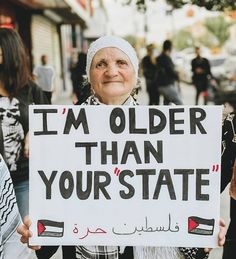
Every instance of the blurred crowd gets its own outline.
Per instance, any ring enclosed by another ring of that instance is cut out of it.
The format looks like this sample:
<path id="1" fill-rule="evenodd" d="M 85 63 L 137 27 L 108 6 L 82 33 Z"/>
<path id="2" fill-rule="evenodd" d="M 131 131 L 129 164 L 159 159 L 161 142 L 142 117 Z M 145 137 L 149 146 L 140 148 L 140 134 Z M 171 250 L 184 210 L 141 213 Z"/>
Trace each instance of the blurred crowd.
<path id="1" fill-rule="evenodd" d="M 10 252 L 3 252 L 12 250 L 6 248 L 10 240 L 15 247 L 12 251 L 19 254 L 18 258 L 27 258 L 29 253 L 26 246 L 21 245 L 19 238 L 15 237 L 17 227 L 21 221 L 29 212 L 28 204 L 29 198 L 29 166 L 28 105 L 33 104 L 51 104 L 51 100 L 54 89 L 54 81 L 55 73 L 53 67 L 48 64 L 48 58 L 45 54 L 41 58 L 41 65 L 34 68 L 32 76 L 28 66 L 26 53 L 21 40 L 17 32 L 11 29 L 0 28 L 0 155 L 0 174 L 1 184 L 0 195 L 1 201 L 0 258 L 10 259 L 14 258 Z M 236 233 L 236 220 L 235 181 L 236 129 L 236 119 L 235 112 L 236 104 L 235 99 L 230 96 L 219 88 L 220 83 L 211 70 L 211 65 L 209 60 L 201 54 L 201 48 L 196 46 L 195 55 L 191 61 L 191 82 L 194 86 L 196 91 L 195 104 L 199 105 L 199 96 L 203 96 L 205 106 L 210 102 L 225 104 L 227 101 L 235 111 L 226 116 L 223 126 L 222 147 L 222 192 L 227 185 L 231 183 L 231 221 L 224 249 L 223 259 L 233 259 L 235 255 Z M 93 88 L 88 80 L 88 75 L 104 76 L 102 71 L 115 62 L 111 59 L 117 55 L 122 58 L 119 64 L 119 69 L 128 67 L 130 76 L 124 75 L 125 80 L 132 86 L 119 100 L 119 105 L 137 105 L 136 101 L 132 94 L 133 83 L 138 75 L 138 61 L 135 54 L 131 53 L 134 49 L 124 44 L 124 51 L 111 49 L 108 53 L 112 55 L 101 52 L 108 60 L 99 61 L 100 56 L 93 54 L 95 59 L 82 52 L 78 53 L 77 59 L 70 64 L 70 71 L 73 90 L 73 99 L 76 104 L 96 105 L 101 104 L 111 104 L 100 88 L 104 81 L 97 84 L 92 79 Z M 173 44 L 168 39 L 163 42 L 161 54 L 156 55 L 154 43 L 147 45 L 147 52 L 140 62 L 142 71 L 146 84 L 146 88 L 149 98 L 149 105 L 183 105 L 180 89 L 181 77 L 172 55 Z M 58 247 L 53 247 L 49 249 L 37 251 L 37 257 L 42 259 L 49 258 L 55 253 Z M 63 253 L 67 256 L 75 253 L 75 247 L 63 247 Z M 232 73 L 227 79 L 231 82 L 236 82 L 236 73 Z M 9 218 L 4 213 L 9 210 Z M 89 67 L 85 60 L 90 61 Z M 98 257 L 102 259 L 111 257 Z M 114 72 L 109 70 L 107 74 Z M 100 91 L 101 95 L 95 95 Z M 6 199 L 6 193 L 10 193 Z M 115 43 L 117 39 L 113 39 Z"/>

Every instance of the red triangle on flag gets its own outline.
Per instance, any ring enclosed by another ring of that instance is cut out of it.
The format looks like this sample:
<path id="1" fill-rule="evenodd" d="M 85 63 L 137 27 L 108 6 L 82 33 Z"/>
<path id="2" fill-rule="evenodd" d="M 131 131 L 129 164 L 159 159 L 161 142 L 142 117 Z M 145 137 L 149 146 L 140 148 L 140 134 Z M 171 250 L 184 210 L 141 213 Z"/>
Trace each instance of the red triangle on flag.
<path id="1" fill-rule="evenodd" d="M 46 229 L 44 225 L 40 222 L 39 221 L 37 225 L 38 231 L 38 235 L 42 234 L 45 230 Z"/>
<path id="2" fill-rule="evenodd" d="M 198 224 L 200 223 L 198 223 L 194 220 L 191 218 L 189 218 L 188 221 L 188 230 L 191 231 L 200 225 Z"/>

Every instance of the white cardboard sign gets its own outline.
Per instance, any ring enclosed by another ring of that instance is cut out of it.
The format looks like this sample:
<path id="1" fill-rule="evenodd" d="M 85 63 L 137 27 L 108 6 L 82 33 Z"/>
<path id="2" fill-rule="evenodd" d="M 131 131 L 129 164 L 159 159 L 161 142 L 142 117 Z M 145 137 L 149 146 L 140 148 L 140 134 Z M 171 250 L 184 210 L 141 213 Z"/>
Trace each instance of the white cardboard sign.
<path id="1" fill-rule="evenodd" d="M 210 247 L 216 247 L 219 228 L 220 184 L 221 121 L 222 106 L 139 106 L 134 107 L 124 106 L 44 106 L 35 105 L 30 107 L 30 215 L 33 234 L 30 243 L 45 245 L 120 245 Z"/>

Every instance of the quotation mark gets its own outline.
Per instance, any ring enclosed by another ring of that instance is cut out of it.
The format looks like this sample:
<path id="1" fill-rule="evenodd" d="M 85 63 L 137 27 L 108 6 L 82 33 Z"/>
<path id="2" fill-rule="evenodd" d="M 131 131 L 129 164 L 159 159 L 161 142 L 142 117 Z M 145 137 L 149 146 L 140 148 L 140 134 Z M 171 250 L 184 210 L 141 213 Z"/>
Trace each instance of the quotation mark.
<path id="1" fill-rule="evenodd" d="M 119 176 L 120 172 L 120 170 L 116 167 L 114 171 L 114 174 L 117 176 Z"/>
<path id="2" fill-rule="evenodd" d="M 62 114 L 65 114 L 66 110 L 66 108 L 63 108 Z"/>
<path id="3" fill-rule="evenodd" d="M 214 172 L 218 172 L 219 168 L 219 165 L 217 164 L 215 165 L 213 165 L 212 170 Z"/>

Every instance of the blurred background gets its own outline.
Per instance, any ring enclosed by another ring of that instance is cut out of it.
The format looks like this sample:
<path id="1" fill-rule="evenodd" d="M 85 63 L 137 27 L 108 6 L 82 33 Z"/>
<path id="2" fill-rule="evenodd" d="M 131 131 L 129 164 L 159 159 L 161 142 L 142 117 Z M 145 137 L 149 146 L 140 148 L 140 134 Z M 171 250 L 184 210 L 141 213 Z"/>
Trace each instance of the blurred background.
<path id="1" fill-rule="evenodd" d="M 200 46 L 204 57 L 209 59 L 214 77 L 218 80 L 219 92 L 234 92 L 236 88 L 236 80 L 229 80 L 236 72 L 235 64 L 236 60 L 236 8 L 236 1 L 180 0 L 53 0 L 0 0 L 0 26 L 14 28 L 20 33 L 29 54 L 31 69 L 40 64 L 40 55 L 47 55 L 49 59 L 49 64 L 53 66 L 56 72 L 55 89 L 53 96 L 53 102 L 70 95 L 72 90 L 70 70 L 71 66 L 76 63 L 79 52 L 86 52 L 90 42 L 105 34 L 114 34 L 126 38 L 137 50 L 140 60 L 145 54 L 145 46 L 151 43 L 155 44 L 156 56 L 160 52 L 162 43 L 166 39 L 171 39 L 175 45 L 172 57 L 180 76 L 181 81 L 191 85 L 191 60 L 194 56 L 194 46 Z"/>
<path id="2" fill-rule="evenodd" d="M 196 45 L 201 47 L 202 56 L 206 57 L 210 62 L 212 73 L 217 83 L 214 90 L 214 95 L 208 104 L 218 104 L 222 95 L 227 95 L 236 102 L 236 1 L 182 0 L 80 0 L 0 0 L 0 27 L 15 28 L 21 36 L 28 52 L 31 71 L 39 64 L 41 55 L 47 55 L 49 59 L 49 64 L 53 66 L 56 74 L 55 79 L 55 89 L 52 102 L 56 104 L 72 104 L 73 98 L 71 76 L 71 68 L 77 61 L 79 52 L 86 52 L 90 43 L 102 35 L 111 34 L 121 36 L 128 40 L 135 48 L 141 61 L 145 54 L 147 44 L 154 43 L 156 56 L 160 53 L 163 41 L 170 38 L 174 46 L 172 57 L 179 75 L 181 92 L 185 104 L 194 105 L 195 89 L 192 84 L 191 60 L 195 57 L 194 49 Z M 229 222 L 229 200 L 228 189 L 222 195 L 221 214 L 227 223 Z M 148 97 L 141 69 L 140 76 L 142 84 L 138 97 L 140 104 L 148 105 Z M 210 259 L 221 259 L 222 249 L 213 249 Z M 60 251 L 53 258 L 61 258 Z M 232 108 L 226 106 L 227 113 Z"/>

